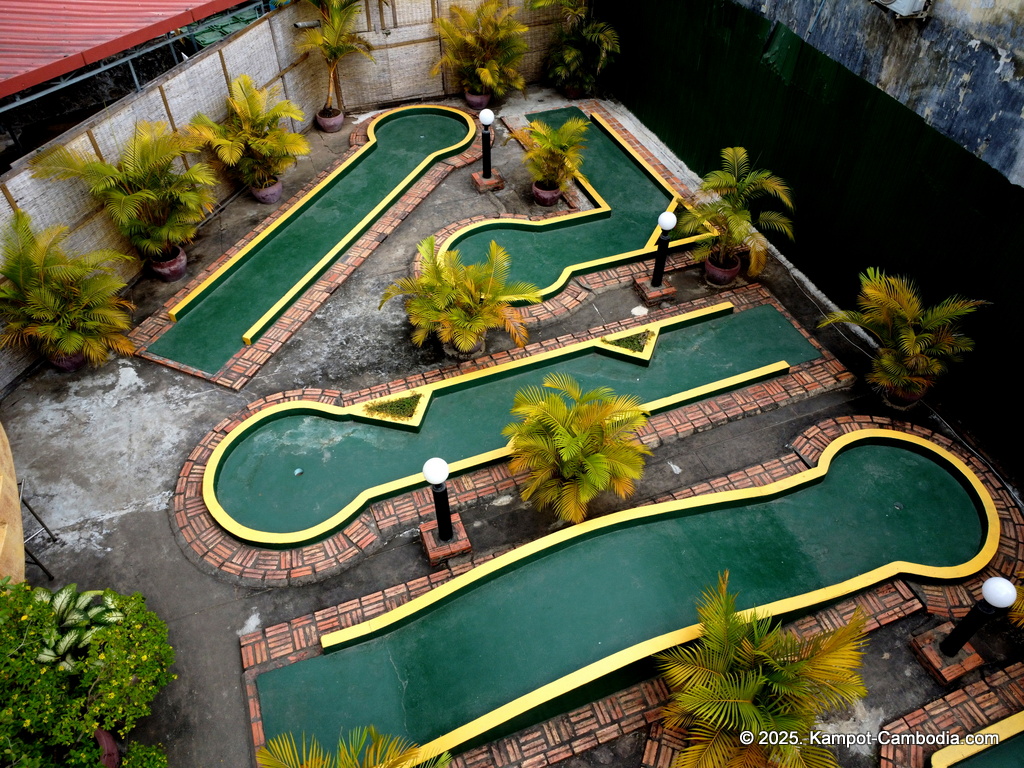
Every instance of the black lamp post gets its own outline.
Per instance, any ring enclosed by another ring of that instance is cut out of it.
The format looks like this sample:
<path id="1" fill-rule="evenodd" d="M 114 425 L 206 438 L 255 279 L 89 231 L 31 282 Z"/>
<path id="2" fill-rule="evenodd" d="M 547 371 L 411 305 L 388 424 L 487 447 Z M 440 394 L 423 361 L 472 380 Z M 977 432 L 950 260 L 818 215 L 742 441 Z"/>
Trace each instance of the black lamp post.
<path id="1" fill-rule="evenodd" d="M 482 158 L 483 168 L 482 179 L 490 179 L 492 176 L 491 161 L 491 138 L 490 127 L 494 121 L 495 116 L 492 110 L 488 109 L 483 109 L 479 114 L 479 118 L 482 125 Z"/>
<path id="2" fill-rule="evenodd" d="M 1016 587 L 1007 579 L 1000 577 L 992 577 L 985 581 L 982 588 L 983 598 L 972 608 L 939 645 L 943 654 L 949 657 L 955 656 L 983 625 L 992 619 L 1007 612 L 1017 598 Z"/>
<path id="3" fill-rule="evenodd" d="M 423 475 L 432 488 L 439 541 L 449 542 L 453 537 L 453 532 L 448 492 L 446 481 L 449 475 L 449 468 L 447 462 L 440 458 L 435 457 L 426 461 L 423 467 Z"/>
<path id="4" fill-rule="evenodd" d="M 670 233 L 677 223 L 677 217 L 669 211 L 665 211 L 658 216 L 658 226 L 663 230 L 658 240 L 654 269 L 651 280 L 651 288 L 657 288 L 661 286 L 667 258 Z"/>

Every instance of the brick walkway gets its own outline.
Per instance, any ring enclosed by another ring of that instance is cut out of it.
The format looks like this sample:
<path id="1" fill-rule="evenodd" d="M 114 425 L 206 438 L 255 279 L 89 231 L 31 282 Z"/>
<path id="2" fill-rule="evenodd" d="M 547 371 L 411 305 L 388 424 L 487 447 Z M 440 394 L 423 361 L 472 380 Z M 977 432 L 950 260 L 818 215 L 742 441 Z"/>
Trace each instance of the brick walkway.
<path id="1" fill-rule="evenodd" d="M 684 743 L 679 734 L 663 729 L 656 719 L 669 694 L 665 684 L 658 677 L 489 744 L 465 752 L 456 758 L 456 768 L 487 766 L 540 768 L 643 728 L 650 728 L 642 765 L 646 768 L 667 768 Z M 261 672 L 320 654 L 319 638 L 325 633 L 352 626 L 397 607 L 501 553 L 493 553 L 446 566 L 426 577 L 240 637 L 246 692 L 250 706 L 253 742 L 257 748 L 265 742 L 255 679 Z M 829 442 L 844 433 L 866 428 L 885 428 L 920 435 L 936 442 L 963 460 L 977 473 L 995 499 L 1003 526 L 1005 550 L 1017 551 L 1022 546 L 1019 510 L 1009 503 L 1006 491 L 978 460 L 942 436 L 913 425 L 884 418 L 843 417 L 823 422 L 804 431 L 792 442 L 793 452 L 775 460 L 670 494 L 659 501 L 766 484 L 812 467 Z M 890 731 L 936 732 L 943 729 L 969 733 L 1024 708 L 1024 665 L 1017 664 L 951 694 L 884 727 Z M 974 585 L 991 573 L 987 571 L 961 585 L 929 588 L 927 605 L 903 579 L 887 581 L 787 626 L 805 638 L 847 623 L 857 607 L 868 617 L 868 631 L 925 609 L 938 614 L 964 589 L 973 594 Z M 925 751 L 920 748 L 882 747 L 882 768 L 924 768 Z M 934 591 L 951 593 L 941 605 L 929 599 Z"/>
<path id="2" fill-rule="evenodd" d="M 290 390 L 259 399 L 216 425 L 191 452 L 179 475 L 172 502 L 174 529 L 185 555 L 205 572 L 230 578 L 250 586 L 284 586 L 318 581 L 349 567 L 403 531 L 416 528 L 432 508 L 427 489 L 373 504 L 341 531 L 315 544 L 286 550 L 263 549 L 240 542 L 223 531 L 212 518 L 202 496 L 202 480 L 211 454 L 228 433 L 251 415 L 273 404 L 292 401 L 311 401 L 342 406 L 409 389 L 629 328 L 724 301 L 731 301 L 738 312 L 769 302 L 799 328 L 775 298 L 759 285 L 749 285 L 738 290 L 655 311 L 642 318 L 633 317 L 584 332 L 570 334 L 423 373 L 351 393 L 319 389 Z M 791 368 L 790 373 L 653 416 L 641 438 L 652 447 L 827 391 L 848 386 L 854 378 L 802 328 L 803 335 L 823 353 L 821 358 Z M 465 474 L 449 482 L 454 506 L 514 489 L 517 483 L 503 464 Z"/>

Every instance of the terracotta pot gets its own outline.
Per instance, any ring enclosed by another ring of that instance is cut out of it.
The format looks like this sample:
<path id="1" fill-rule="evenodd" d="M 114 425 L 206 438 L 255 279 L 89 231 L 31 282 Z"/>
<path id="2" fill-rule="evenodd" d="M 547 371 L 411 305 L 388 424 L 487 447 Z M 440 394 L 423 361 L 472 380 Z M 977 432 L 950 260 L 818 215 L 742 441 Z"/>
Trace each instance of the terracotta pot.
<path id="1" fill-rule="evenodd" d="M 281 199 L 283 191 L 283 184 L 279 178 L 272 185 L 262 188 L 251 187 L 250 192 L 259 203 L 270 204 L 276 203 Z"/>
<path id="2" fill-rule="evenodd" d="M 886 389 L 880 388 L 881 395 L 886 404 L 897 410 L 904 411 L 911 409 L 924 397 L 924 392 L 913 395 L 905 395 Z"/>
<path id="3" fill-rule="evenodd" d="M 187 257 L 183 248 L 177 245 L 175 254 L 172 258 L 165 260 L 149 259 L 149 265 L 150 271 L 159 279 L 165 282 L 174 282 L 181 279 L 185 276 L 187 268 Z"/>
<path id="4" fill-rule="evenodd" d="M 464 352 L 460 350 L 452 344 L 446 342 L 442 344 L 442 348 L 446 356 L 456 360 L 467 361 L 472 359 L 484 353 L 486 346 L 486 336 L 481 336 L 480 340 L 471 350 Z"/>
<path id="5" fill-rule="evenodd" d="M 479 111 L 487 107 L 491 99 L 491 93 L 479 94 L 474 94 L 468 91 L 464 91 L 464 96 L 468 106 L 472 109 Z"/>
<path id="6" fill-rule="evenodd" d="M 61 355 L 50 357 L 49 361 L 52 366 L 63 372 L 74 372 L 84 367 L 86 363 L 85 353 L 81 352 L 68 355 Z"/>
<path id="7" fill-rule="evenodd" d="M 719 286 L 724 286 L 730 284 L 737 276 L 741 268 L 741 263 L 737 258 L 734 266 L 726 268 L 720 267 L 712 263 L 710 259 L 704 260 L 705 270 L 705 276 L 708 283 Z"/>
<path id="8" fill-rule="evenodd" d="M 320 130 L 324 132 L 331 133 L 337 132 L 341 129 L 344 119 L 344 113 L 334 108 L 330 110 L 322 110 L 316 114 L 316 122 Z"/>
<path id="9" fill-rule="evenodd" d="M 557 187 L 552 190 L 543 188 L 535 181 L 532 186 L 532 192 L 535 202 L 540 205 L 549 207 L 555 205 L 561 197 L 561 190 Z"/>
<path id="10" fill-rule="evenodd" d="M 112 735 L 109 731 L 102 729 L 95 729 L 94 736 L 101 750 L 100 764 L 106 768 L 119 768 L 121 761 L 121 756 L 116 742 Z"/>

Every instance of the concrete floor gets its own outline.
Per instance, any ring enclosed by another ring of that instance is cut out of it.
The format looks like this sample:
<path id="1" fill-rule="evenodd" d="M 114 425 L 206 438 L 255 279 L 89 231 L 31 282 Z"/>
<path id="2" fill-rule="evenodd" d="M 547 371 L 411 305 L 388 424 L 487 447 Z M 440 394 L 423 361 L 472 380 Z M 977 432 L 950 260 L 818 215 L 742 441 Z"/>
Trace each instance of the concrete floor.
<path id="1" fill-rule="evenodd" d="M 170 528 L 169 503 L 181 465 L 198 440 L 221 419 L 261 396 L 302 386 L 356 390 L 433 367 L 444 360 L 438 348 L 413 348 L 400 300 L 376 310 L 381 293 L 393 279 L 407 273 L 417 242 L 450 222 L 474 215 L 528 211 L 528 184 L 514 145 L 502 146 L 503 130 L 499 128 L 493 161 L 511 183 L 502 193 L 478 195 L 469 179 L 472 168 L 457 170 L 419 207 L 240 394 L 140 359 L 117 359 L 100 368 L 66 375 L 40 367 L 0 403 L 0 420 L 8 433 L 19 477 L 27 481 L 26 495 L 61 539 L 57 544 L 34 542 L 37 553 L 57 578 L 50 584 L 36 567 L 27 567 L 30 583 L 140 591 L 169 626 L 178 677 L 155 701 L 153 715 L 138 727 L 132 737 L 166 745 L 173 768 L 252 765 L 253 756 L 242 690 L 238 635 L 429 573 L 415 530 L 405 533 L 356 567 L 319 584 L 285 589 L 250 589 L 199 572 L 181 552 Z M 800 430 L 827 417 L 856 413 L 895 415 L 860 383 L 847 392 L 827 394 L 663 446 L 652 457 L 635 501 L 776 457 Z M 555 527 L 553 521 L 517 500 L 488 500 L 462 512 L 477 552 L 527 541 Z M 206 224 L 190 249 L 190 277 L 211 262 L 266 216 L 268 209 L 242 195 Z M 572 316 L 530 331 L 532 341 L 600 325 L 641 310 L 631 290 L 621 289 L 599 294 Z M 345 153 L 348 129 L 338 134 L 310 133 L 312 153 L 285 177 L 286 197 Z M 809 329 L 820 314 L 801 286 L 776 262 L 762 280 Z M 131 291 L 141 320 L 181 287 L 143 279 Z M 637 765 L 642 748 L 632 742 L 592 751 L 591 765 Z M 532 111 L 562 104 L 551 92 L 537 89 L 528 100 L 511 98 L 498 113 Z M 858 374 L 865 361 L 832 329 L 819 337 Z M 693 272 L 674 276 L 683 295 L 706 290 Z M 908 702 L 894 702 L 881 706 L 886 721 L 906 710 Z M 904 416 L 940 428 L 924 410 Z M 611 498 L 598 505 L 597 513 L 623 506 Z M 892 677 L 879 657 L 879 686 Z M 489 352 L 505 344 L 495 334 Z M 672 167 L 685 172 L 676 159 L 665 157 Z"/>

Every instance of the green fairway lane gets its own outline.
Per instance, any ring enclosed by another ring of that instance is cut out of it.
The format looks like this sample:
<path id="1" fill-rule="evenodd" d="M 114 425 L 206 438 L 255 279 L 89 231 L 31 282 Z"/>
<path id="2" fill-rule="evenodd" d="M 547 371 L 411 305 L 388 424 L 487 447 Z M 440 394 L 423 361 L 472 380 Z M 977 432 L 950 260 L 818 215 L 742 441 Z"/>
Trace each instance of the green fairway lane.
<path id="1" fill-rule="evenodd" d="M 620 142 L 592 122 L 587 133 L 582 170 L 589 182 L 611 208 L 610 216 L 581 218 L 566 227 L 554 221 L 543 227 L 523 228 L 521 224 L 502 222 L 471 230 L 464 235 L 456 234 L 445 246 L 459 250 L 466 262 L 483 261 L 490 241 L 495 240 L 512 255 L 512 279 L 526 281 L 545 289 L 548 297 L 564 287 L 560 280 L 564 270 L 593 261 L 610 258 L 644 248 L 656 226 L 658 215 L 668 208 L 674 197 L 664 186 L 653 179 Z M 538 119 L 557 127 L 571 117 L 587 117 L 577 109 L 569 108 L 528 115 L 529 120 Z"/>
<path id="2" fill-rule="evenodd" d="M 302 202 L 249 250 L 236 266 L 220 277 L 179 314 L 177 322 L 148 348 L 149 352 L 212 374 L 216 372 L 243 346 L 244 333 L 279 301 L 288 290 L 304 279 L 339 243 L 348 242 L 320 271 L 326 270 L 386 210 L 381 201 L 394 198 L 426 172 L 425 160 L 437 152 L 439 159 L 462 151 L 472 139 L 473 130 L 463 113 L 423 107 L 385 115 L 375 127 L 376 140 L 325 184 Z"/>
<path id="3" fill-rule="evenodd" d="M 508 370 L 500 366 L 466 382 L 451 380 L 432 397 L 426 419 L 416 432 L 377 423 L 358 423 L 345 413 L 334 418 L 298 402 L 253 426 L 243 425 L 220 459 L 213 461 L 206 471 L 214 476 L 215 498 L 206 500 L 219 522 L 236 536 L 274 546 L 295 545 L 325 536 L 360 512 L 364 503 L 381 494 L 367 491 L 412 475 L 422 485 L 419 474 L 426 459 L 439 454 L 452 464 L 504 448 L 501 430 L 509 422 L 514 393 L 523 386 L 540 385 L 546 373 L 561 371 L 577 378 L 586 389 L 607 385 L 618 393 L 636 395 L 646 404 L 783 361 L 792 366 L 819 357 L 817 349 L 774 307 L 766 305 L 680 327 L 662 328 L 650 365 L 621 360 L 591 349 L 587 354 L 568 353 L 548 360 L 543 366 Z M 228 523 L 244 527 L 249 533 L 233 530 Z M 314 529 L 330 519 L 329 528 Z"/>
<path id="4" fill-rule="evenodd" d="M 900 572 L 951 578 L 979 570 L 994 552 L 998 534 L 991 500 L 963 464 L 922 440 L 868 430 L 845 438 L 826 475 L 816 469 L 770 487 L 644 507 L 587 523 L 531 545 L 526 555 L 513 552 L 464 577 L 398 611 L 400 621 L 382 617 L 365 630 L 358 626 L 323 639 L 328 653 L 261 674 L 257 680 L 265 735 L 306 732 L 329 744 L 341 730 L 367 724 L 439 748 L 453 749 L 468 741 L 500 731 L 502 722 L 541 707 L 545 701 L 694 634 L 696 598 L 726 568 L 741 607 L 775 604 L 775 610 L 789 611 L 826 601 Z"/>

